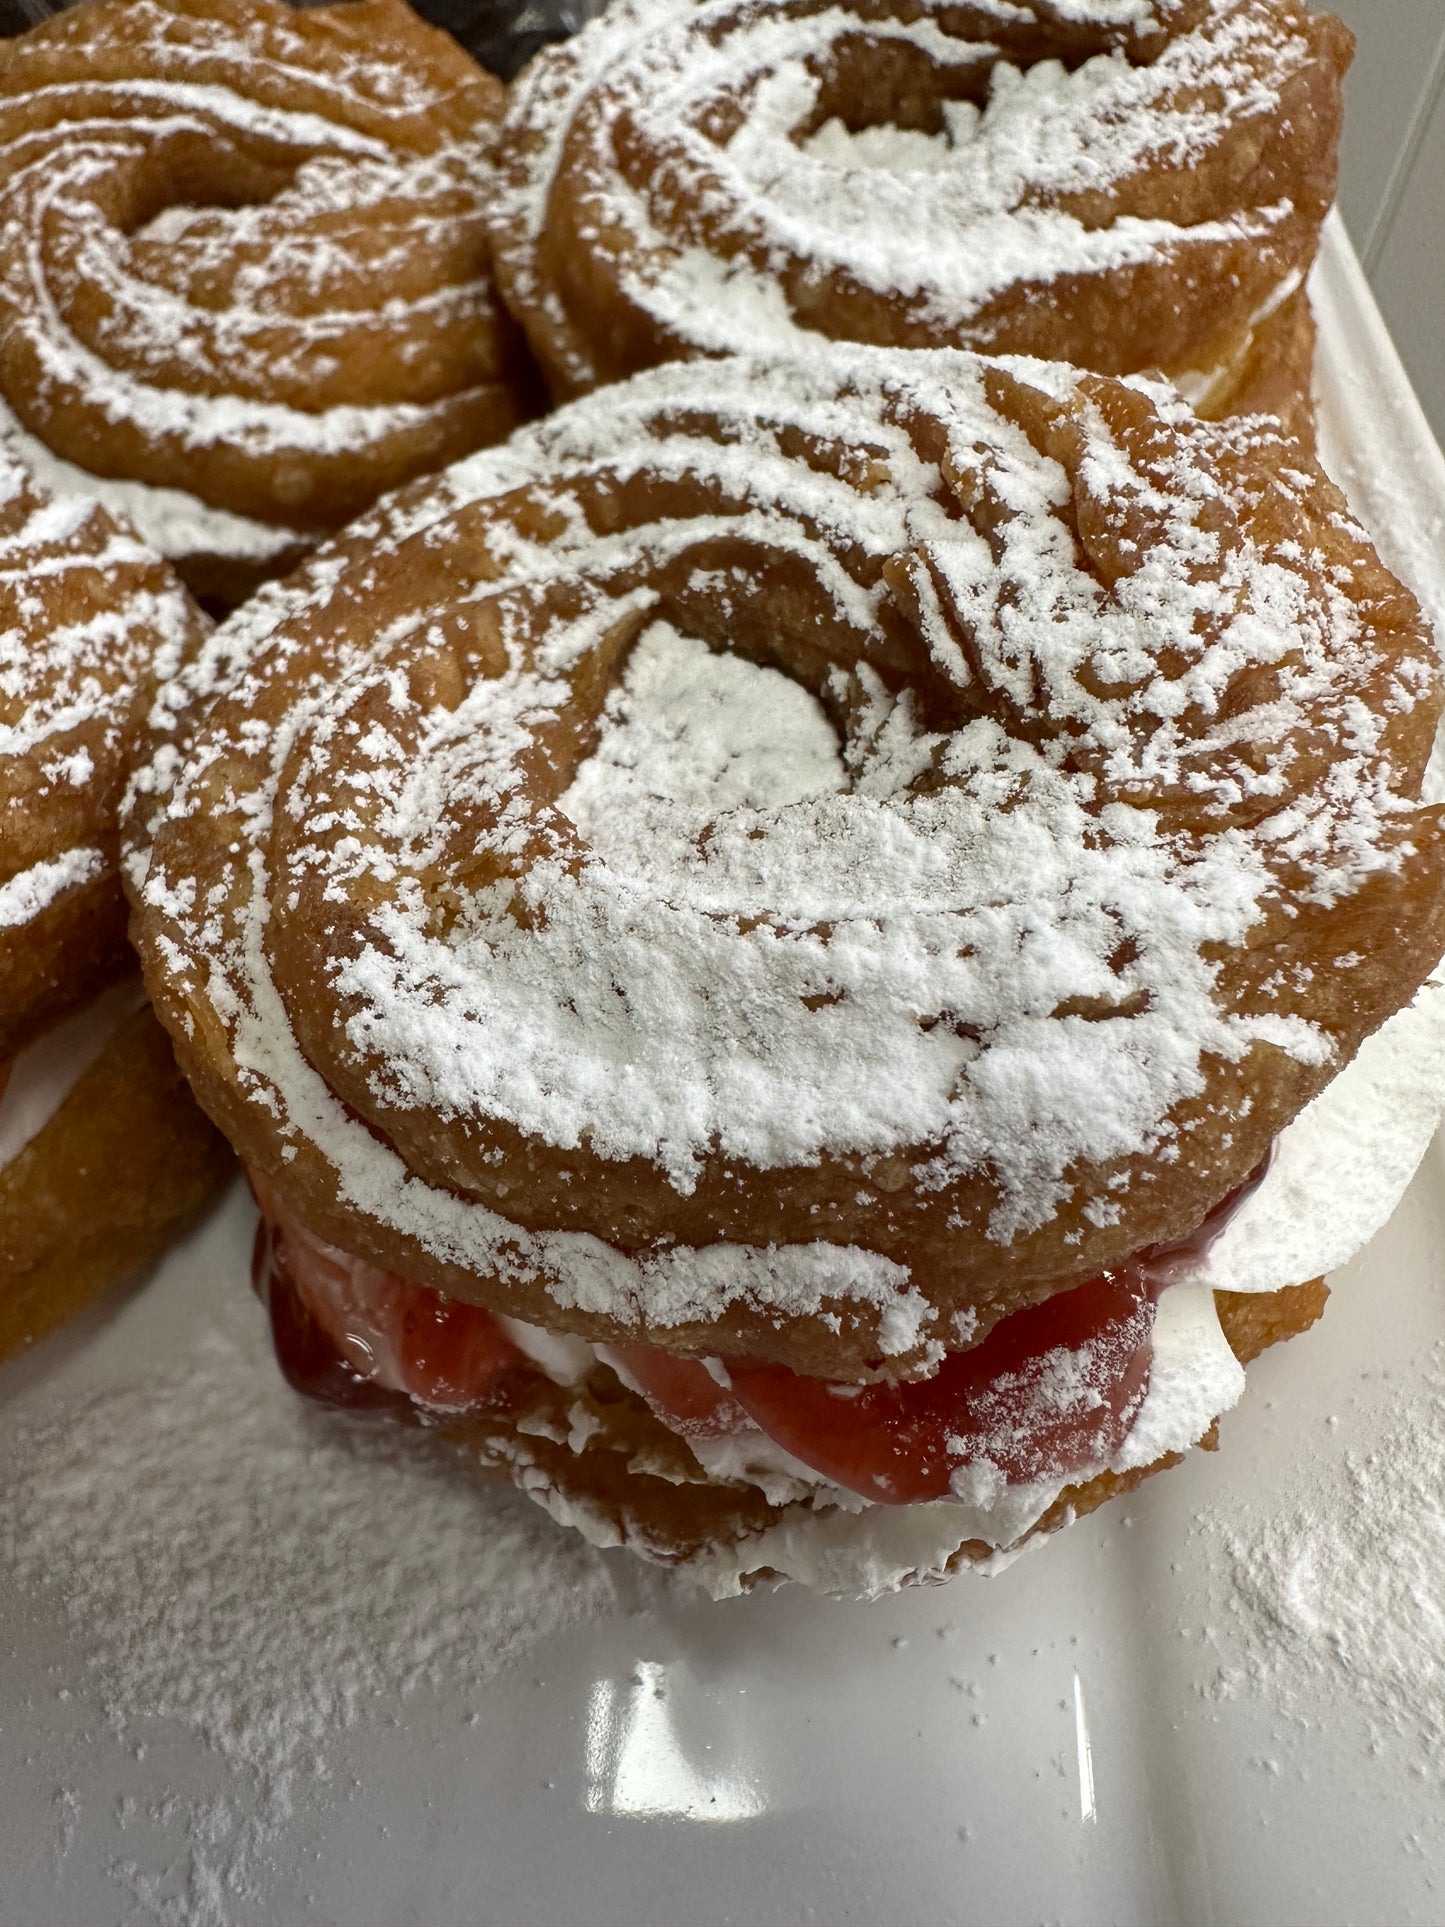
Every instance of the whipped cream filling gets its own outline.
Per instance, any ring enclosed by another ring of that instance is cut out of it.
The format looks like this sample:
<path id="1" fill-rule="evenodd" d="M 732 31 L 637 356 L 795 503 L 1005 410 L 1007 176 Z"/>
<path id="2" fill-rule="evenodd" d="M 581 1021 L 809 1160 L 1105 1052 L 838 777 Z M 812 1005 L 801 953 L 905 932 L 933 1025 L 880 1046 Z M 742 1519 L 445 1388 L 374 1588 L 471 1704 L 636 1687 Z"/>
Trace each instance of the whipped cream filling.
<path id="1" fill-rule="evenodd" d="M 85 1073 L 90 1069 L 121 1024 L 145 1003 L 144 989 L 138 977 L 127 977 L 22 1050 L 13 1061 L 0 1101 L 0 1169 L 12 1163 L 50 1122 Z"/>
<path id="2" fill-rule="evenodd" d="M 940 1578 L 959 1547 L 971 1539 L 1004 1550 L 1020 1539 L 1065 1489 L 1107 1470 L 1123 1472 L 1196 1444 L 1220 1414 L 1238 1401 L 1245 1375 L 1224 1337 L 1209 1290 L 1175 1285 L 1163 1291 L 1156 1312 L 1149 1389 L 1127 1437 L 1114 1456 L 1062 1478 L 1029 1482 L 1010 1481 L 988 1458 L 972 1460 L 955 1474 L 952 1498 L 886 1507 L 831 1483 L 756 1428 L 714 1438 L 687 1438 L 688 1447 L 711 1478 L 754 1485 L 772 1505 L 798 1510 L 738 1547 L 703 1552 L 687 1566 L 717 1596 L 741 1590 L 740 1575 L 768 1567 L 828 1589 L 830 1581 L 794 1567 L 853 1548 L 869 1557 L 909 1555 L 892 1577 L 864 1587 L 870 1593 L 890 1590 L 913 1572 Z M 555 1513 L 605 1545 L 614 1535 L 610 1521 L 583 1522 L 584 1503 L 557 1493 L 543 1500 Z M 604 1347 L 605 1360 L 630 1389 L 642 1396 L 642 1388 Z M 860 1587 L 854 1569 L 834 1583 L 852 1592 Z M 733 1584 L 720 1576 L 735 1568 Z M 515 1320 L 505 1327 L 515 1337 Z"/>
<path id="3" fill-rule="evenodd" d="M 1366 1041 L 1352 1062 L 1277 1139 L 1271 1166 L 1264 1179 L 1180 1282 L 1236 1292 L 1272 1291 L 1336 1269 L 1354 1255 L 1388 1219 L 1413 1176 L 1439 1124 L 1445 1097 L 1445 985 L 1432 977 L 1408 1006 Z"/>
<path id="4" fill-rule="evenodd" d="M 186 492 L 139 482 L 101 477 L 63 459 L 25 428 L 0 396 L 0 442 L 53 495 L 69 498 L 79 496 L 97 500 L 111 513 L 134 529 L 151 548 L 172 561 L 203 554 L 264 563 L 294 549 L 313 547 L 316 538 L 284 526 L 268 524 L 215 507 Z"/>
<path id="5" fill-rule="evenodd" d="M 494 1321 L 515 1346 L 555 1383 L 563 1386 L 580 1384 L 589 1375 L 597 1361 L 596 1349 L 587 1341 L 568 1333 L 554 1333 L 503 1314 L 493 1313 Z"/>

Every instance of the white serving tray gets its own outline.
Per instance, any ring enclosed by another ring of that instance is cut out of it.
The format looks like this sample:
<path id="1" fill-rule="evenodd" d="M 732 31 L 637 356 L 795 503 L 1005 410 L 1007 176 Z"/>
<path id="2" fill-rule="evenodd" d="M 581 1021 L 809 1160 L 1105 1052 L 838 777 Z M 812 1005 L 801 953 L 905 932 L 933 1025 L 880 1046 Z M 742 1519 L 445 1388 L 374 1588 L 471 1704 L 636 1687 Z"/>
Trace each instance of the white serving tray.
<path id="1" fill-rule="evenodd" d="M 375 1431 L 308 1411 L 277 1383 L 220 1465 L 175 1413 L 227 1426 L 239 1359 L 265 1370 L 261 1315 L 245 1287 L 249 1208 L 238 1192 L 142 1293 L 0 1372 L 0 1922 L 6 1927 L 110 1927 L 121 1920 L 315 1927 L 935 1927 L 936 1923 L 1438 1922 L 1445 1917 L 1440 1722 L 1445 1721 L 1445 1627 L 1436 1667 L 1426 1639 L 1417 1706 L 1376 1690 L 1374 1668 L 1340 1653 L 1341 1601 L 1369 1597 L 1380 1561 L 1339 1565 L 1347 1456 L 1375 1454 L 1372 1477 L 1409 1472 L 1394 1443 L 1403 1425 L 1429 1426 L 1441 1405 L 1445 1149 L 1439 1141 L 1391 1226 L 1339 1278 L 1324 1325 L 1253 1366 L 1221 1449 L 1105 1509 L 991 1580 L 968 1577 L 866 1608 L 819 1601 L 793 1589 L 715 1606 L 609 1553 L 572 1548 L 508 1493 L 476 1492 L 454 1467 L 416 1467 L 413 1435 L 375 1447 Z M 1321 322 L 1320 403 L 1324 455 L 1383 549 L 1436 611 L 1445 614 L 1445 471 L 1345 237 L 1332 225 L 1313 288 Z M 387 1534 L 358 1507 L 356 1564 L 334 1514 L 394 1450 L 411 1453 Z M 376 1602 L 384 1575 L 413 1602 L 436 1600 L 438 1649 L 428 1656 L 382 1645 L 407 1616 Z M 1288 1522 L 1261 1589 L 1241 1592 L 1229 1552 Z M 1413 1588 L 1425 1632 L 1445 1599 L 1445 1539 Z M 294 1501 L 317 1536 L 317 1562 L 281 1555 Z M 241 1607 L 286 1633 L 254 1668 Z M 195 1545 L 155 1539 L 192 1490 Z M 500 1620 L 515 1657 L 488 1680 L 474 1650 L 496 1639 Z M 221 1674 L 239 1657 L 234 1718 L 197 1667 Z M 473 1532 L 479 1553 L 475 1620 L 467 1616 L 464 1563 Z M 1426 1482 L 1419 1517 L 1445 1518 L 1445 1492 Z"/>

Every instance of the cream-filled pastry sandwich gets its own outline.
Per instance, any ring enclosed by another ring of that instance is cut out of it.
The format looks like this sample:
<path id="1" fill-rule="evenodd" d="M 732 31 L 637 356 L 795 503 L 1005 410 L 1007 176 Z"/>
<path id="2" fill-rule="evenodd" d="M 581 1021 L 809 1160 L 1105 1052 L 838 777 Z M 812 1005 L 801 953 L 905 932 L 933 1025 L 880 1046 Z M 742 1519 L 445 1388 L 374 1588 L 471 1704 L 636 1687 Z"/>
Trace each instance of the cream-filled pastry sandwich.
<path id="1" fill-rule="evenodd" d="M 588 1536 L 688 1568 L 720 1593 L 772 1572 L 865 1592 L 994 1560 L 1204 1440 L 1242 1388 L 1240 1361 L 1319 1314 L 1320 1277 L 1404 1189 L 1403 1151 L 1338 1202 L 1339 1109 L 1429 1135 L 1440 1030 L 1426 978 L 1445 945 L 1440 809 L 1422 791 L 1442 695 L 1429 627 L 1304 448 L 1266 419 L 1204 423 L 1165 385 L 1028 360 L 843 348 L 808 365 L 725 360 L 667 366 L 602 391 L 390 500 L 228 621 L 162 692 L 128 810 L 128 877 L 147 985 L 195 1090 L 248 1166 L 265 1221 L 256 1256 L 288 1372 L 323 1398 L 400 1405 L 443 1426 Z"/>

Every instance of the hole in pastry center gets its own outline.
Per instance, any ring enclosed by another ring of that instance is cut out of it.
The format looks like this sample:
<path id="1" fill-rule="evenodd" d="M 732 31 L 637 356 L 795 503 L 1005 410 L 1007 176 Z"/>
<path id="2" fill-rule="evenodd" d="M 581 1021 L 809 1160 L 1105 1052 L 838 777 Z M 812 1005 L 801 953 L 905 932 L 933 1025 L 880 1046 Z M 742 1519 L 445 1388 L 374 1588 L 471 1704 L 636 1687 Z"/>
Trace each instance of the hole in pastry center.
<path id="1" fill-rule="evenodd" d="M 630 652 L 622 678 L 609 697 L 595 748 L 558 804 L 599 855 L 632 866 L 653 867 L 669 845 L 694 847 L 697 837 L 722 814 L 737 810 L 768 811 L 849 787 L 837 735 L 818 699 L 783 673 L 730 653 L 715 653 L 703 642 L 659 620 L 642 633 Z"/>
<path id="2" fill-rule="evenodd" d="M 934 62 L 914 48 L 838 44 L 833 69 L 812 76 L 810 108 L 793 127 L 792 140 L 802 151 L 835 167 L 904 173 L 938 171 L 986 135 L 997 109 L 1025 98 L 1037 101 L 1041 115 L 1057 114 L 1073 96 L 1075 77 L 1113 73 L 1118 57 L 1101 49 L 1048 52 L 1010 58 L 984 47 L 955 66 Z"/>
<path id="3" fill-rule="evenodd" d="M 224 163 L 216 156 L 197 151 L 186 154 L 186 165 L 142 174 L 133 184 L 128 206 L 121 210 L 120 229 L 134 240 L 164 244 L 174 241 L 200 221 L 272 202 L 296 178 L 296 165 L 269 163 L 245 154 L 229 153 Z"/>
<path id="4" fill-rule="evenodd" d="M 841 170 L 860 168 L 883 170 L 892 173 L 936 171 L 948 165 L 952 157 L 976 139 L 982 116 L 980 108 L 967 99 L 940 102 L 941 127 L 932 133 L 886 121 L 852 128 L 840 117 L 831 118 L 799 144 L 804 152 Z"/>
<path id="5" fill-rule="evenodd" d="M 989 95 L 993 55 L 991 48 L 950 68 L 920 49 L 896 42 L 879 42 L 866 35 L 842 35 L 821 61 L 804 63 L 803 71 L 782 69 L 759 83 L 759 105 L 765 95 L 775 111 L 793 109 L 792 139 L 802 150 L 831 156 L 840 143 L 857 143 L 860 163 L 887 166 L 892 154 L 943 152 L 972 138 Z"/>

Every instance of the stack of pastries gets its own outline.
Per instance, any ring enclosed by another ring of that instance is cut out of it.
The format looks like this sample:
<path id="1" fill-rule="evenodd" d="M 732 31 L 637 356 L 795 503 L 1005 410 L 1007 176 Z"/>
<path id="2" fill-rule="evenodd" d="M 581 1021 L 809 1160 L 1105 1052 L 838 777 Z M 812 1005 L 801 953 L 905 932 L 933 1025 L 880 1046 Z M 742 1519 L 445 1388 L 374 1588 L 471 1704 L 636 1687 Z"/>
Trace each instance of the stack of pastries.
<path id="1" fill-rule="evenodd" d="M 720 1595 L 776 1573 L 865 1594 L 999 1559 L 1213 1436 L 1255 1353 L 1316 1319 L 1341 1248 L 1340 1118 L 1364 1135 L 1431 1112 L 1443 1015 L 1425 981 L 1445 946 L 1445 841 L 1426 775 L 1445 694 L 1430 629 L 1311 454 L 1308 271 L 1332 197 L 1346 30 L 1292 0 L 621 1 L 502 90 L 395 0 L 95 0 L 0 51 L 0 130 L 23 158 L 0 276 L 0 372 L 12 456 L 53 487 L 189 500 L 189 579 L 233 612 L 213 630 L 183 597 L 126 755 L 121 862 L 146 988 L 192 1090 L 241 1158 L 261 1211 L 254 1268 L 286 1373 L 303 1392 L 433 1423 L 590 1536 L 684 1568 Z M 221 568 L 221 521 L 271 532 Z M 1397 1157 L 1371 1189 L 1381 1219 L 1408 1178 Z"/>

